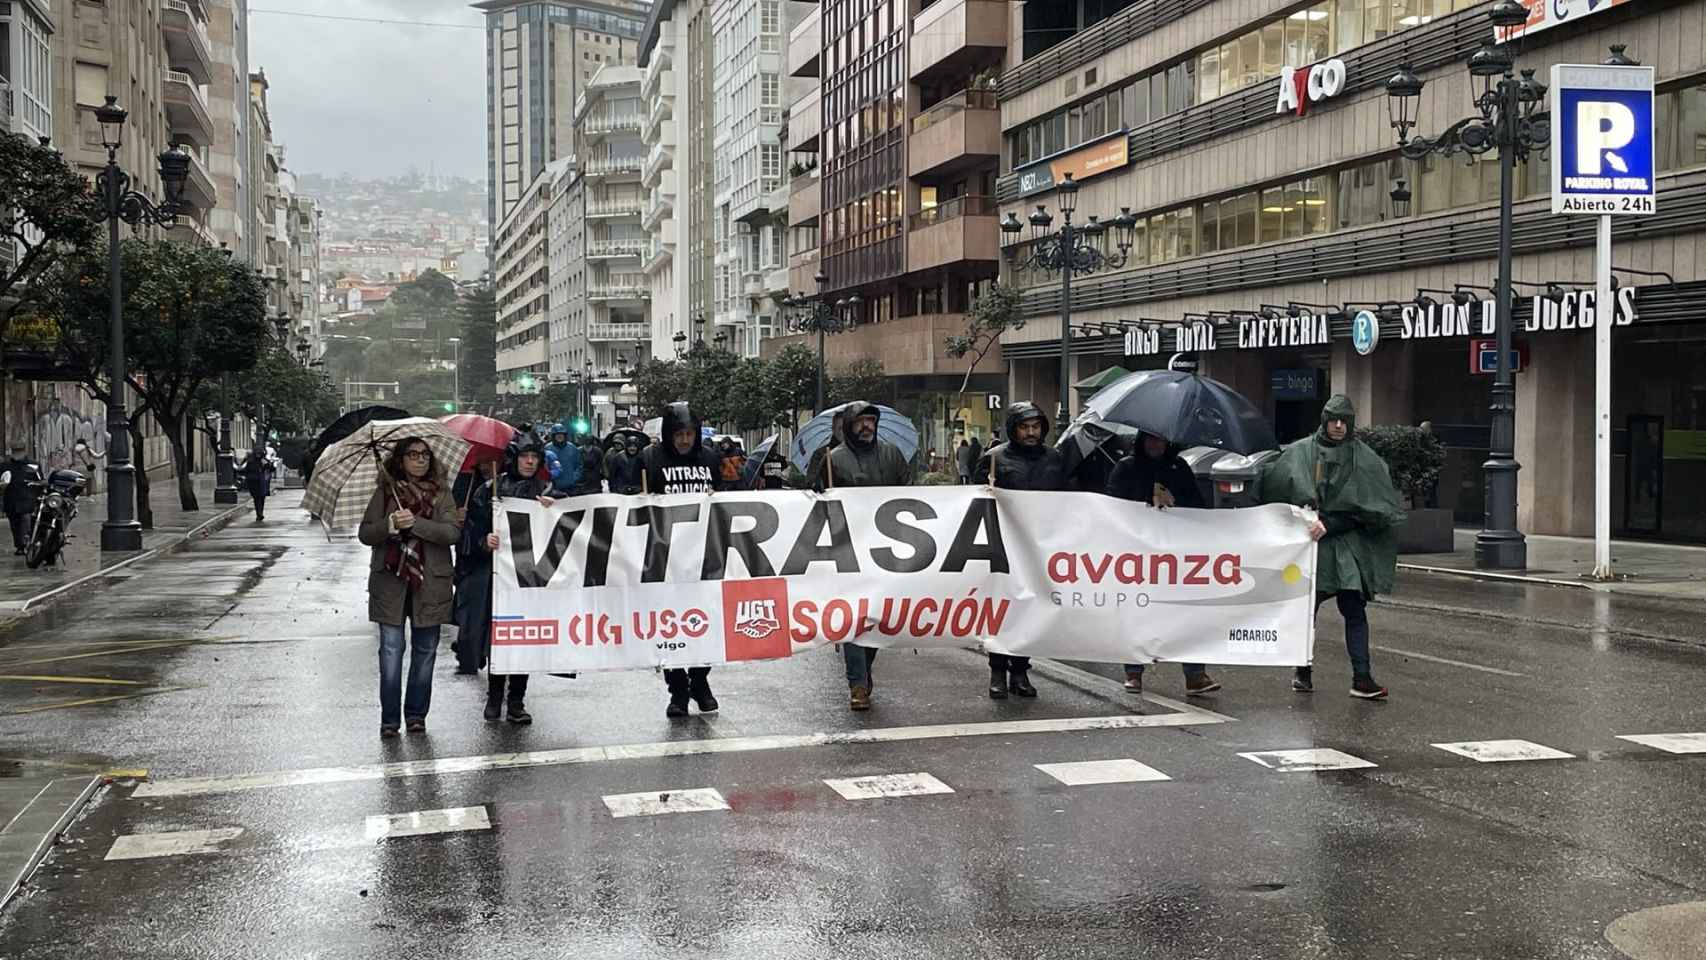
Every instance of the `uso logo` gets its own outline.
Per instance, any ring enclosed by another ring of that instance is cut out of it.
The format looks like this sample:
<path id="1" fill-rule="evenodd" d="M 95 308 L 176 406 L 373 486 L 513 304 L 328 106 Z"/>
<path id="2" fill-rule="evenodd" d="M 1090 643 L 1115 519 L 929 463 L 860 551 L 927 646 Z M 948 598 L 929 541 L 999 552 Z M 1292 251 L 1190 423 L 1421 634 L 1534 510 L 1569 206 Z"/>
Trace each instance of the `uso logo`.
<path id="1" fill-rule="evenodd" d="M 492 624 L 491 642 L 495 645 L 558 645 L 560 636 L 560 627 L 558 621 L 551 619 L 527 619 L 519 617 L 494 617 Z"/>

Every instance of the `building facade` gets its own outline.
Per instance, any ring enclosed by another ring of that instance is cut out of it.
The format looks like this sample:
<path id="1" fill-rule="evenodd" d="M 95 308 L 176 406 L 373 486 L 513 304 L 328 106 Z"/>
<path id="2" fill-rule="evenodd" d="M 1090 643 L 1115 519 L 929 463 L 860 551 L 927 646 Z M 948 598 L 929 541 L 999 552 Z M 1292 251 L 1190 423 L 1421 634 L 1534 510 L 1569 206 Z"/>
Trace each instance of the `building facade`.
<path id="1" fill-rule="evenodd" d="M 529 187 L 495 232 L 493 278 L 497 310 L 497 389 L 499 394 L 535 394 L 549 381 L 551 332 L 550 218 L 555 190 L 575 164 L 567 158 L 550 163 Z"/>
<path id="2" fill-rule="evenodd" d="M 208 165 L 218 199 L 208 224 L 216 241 L 232 250 L 239 260 L 255 263 L 256 246 L 250 224 L 254 203 L 250 180 L 249 126 L 251 117 L 248 51 L 248 0 L 205 0 L 206 21 L 187 17 L 180 42 L 193 47 L 208 46 L 213 66 L 207 90 L 207 104 L 214 128 L 213 141 L 208 150 Z"/>
<path id="3" fill-rule="evenodd" d="M 38 138 L 54 136 L 54 85 L 53 45 L 56 23 L 51 5 L 43 0 L 19 0 L 0 9 L 0 84 L 0 130 Z"/>
<path id="4" fill-rule="evenodd" d="M 472 5 L 486 14 L 488 118 L 488 218 L 493 234 L 549 163 L 574 153 L 573 106 L 585 83 L 605 63 L 635 63 L 640 37 L 650 5 L 646 0 L 483 0 Z"/>
<path id="5" fill-rule="evenodd" d="M 1405 62 L 1426 80 L 1416 133 L 1432 137 L 1474 110 L 1467 57 L 1494 39 L 1486 3 L 1407 0 L 1376 9 L 1356 0 L 1242 4 L 1235 23 L 1226 4 L 994 4 L 981 0 L 938 0 L 946 8 L 1007 7 L 1009 63 L 999 82 L 1003 147 L 998 209 L 1023 221 L 1040 203 L 1060 219 L 1057 183 L 1070 171 L 1078 182 L 1076 222 L 1129 208 L 1138 220 L 1124 264 L 1073 284 L 1073 381 L 1116 364 L 1129 369 L 1163 366 L 1174 353 L 1195 354 L 1203 371 L 1236 387 L 1271 417 L 1282 442 L 1312 430 L 1327 395 L 1346 392 L 1366 423 L 1428 424 L 1449 450 L 1437 497 L 1465 524 L 1481 520 L 1490 432 L 1489 375 L 1476 372 L 1492 329 L 1498 189 L 1497 154 L 1405 160 L 1390 124 L 1385 82 Z M 1545 79 L 1553 63 L 1600 63 L 1616 43 L 1657 74 L 1658 213 L 1613 224 L 1617 308 L 1593 309 L 1593 220 L 1550 214 L 1548 159 L 1536 155 L 1517 169 L 1515 216 L 1519 526 L 1530 534 L 1592 534 L 1594 322 L 1613 325 L 1613 530 L 1620 536 L 1706 541 L 1706 386 L 1706 318 L 1697 305 L 1706 281 L 1697 208 L 1706 183 L 1706 55 L 1700 3 L 1633 3 L 1598 8 L 1555 26 L 1541 10 L 1512 47 L 1519 67 Z M 1061 348 L 1059 276 L 1013 273 L 1032 323 L 1006 337 L 1010 395 L 1056 405 Z M 1381 335 L 1352 344 L 1353 319 L 1365 311 Z"/>

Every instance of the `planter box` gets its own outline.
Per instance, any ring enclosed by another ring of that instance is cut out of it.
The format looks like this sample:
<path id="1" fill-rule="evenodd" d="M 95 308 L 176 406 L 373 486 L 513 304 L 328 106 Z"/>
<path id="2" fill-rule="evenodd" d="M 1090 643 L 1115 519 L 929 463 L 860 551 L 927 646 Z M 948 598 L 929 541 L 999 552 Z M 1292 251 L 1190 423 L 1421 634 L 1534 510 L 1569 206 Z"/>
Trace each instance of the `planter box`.
<path id="1" fill-rule="evenodd" d="M 1424 508 L 1407 510 L 1407 520 L 1399 535 L 1398 552 L 1402 554 L 1435 553 L 1450 553 L 1455 550 L 1453 510 L 1446 508 Z"/>

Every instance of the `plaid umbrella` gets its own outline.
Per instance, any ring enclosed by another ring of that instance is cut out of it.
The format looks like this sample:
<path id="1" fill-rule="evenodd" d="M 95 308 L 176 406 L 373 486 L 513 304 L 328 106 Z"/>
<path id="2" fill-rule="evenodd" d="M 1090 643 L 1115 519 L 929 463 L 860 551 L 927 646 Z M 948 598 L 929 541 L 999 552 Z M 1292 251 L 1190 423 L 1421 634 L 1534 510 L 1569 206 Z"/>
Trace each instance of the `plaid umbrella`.
<path id="1" fill-rule="evenodd" d="M 419 438 L 429 446 L 447 484 L 454 478 L 448 471 L 464 462 L 470 443 L 436 420 L 415 417 L 397 420 L 378 420 L 369 422 L 327 448 L 318 459 L 302 503 L 303 508 L 319 518 L 327 529 L 352 527 L 358 524 L 381 481 L 381 461 L 397 443 L 412 437 Z"/>

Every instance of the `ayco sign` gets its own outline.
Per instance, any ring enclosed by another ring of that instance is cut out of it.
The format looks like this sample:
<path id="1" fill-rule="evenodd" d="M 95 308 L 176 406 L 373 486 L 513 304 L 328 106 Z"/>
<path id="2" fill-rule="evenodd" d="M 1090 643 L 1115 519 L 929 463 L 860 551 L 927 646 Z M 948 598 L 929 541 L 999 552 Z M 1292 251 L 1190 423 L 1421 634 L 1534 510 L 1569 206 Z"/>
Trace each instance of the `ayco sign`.
<path id="1" fill-rule="evenodd" d="M 1348 73 L 1342 60 L 1334 58 L 1310 66 L 1298 68 L 1282 67 L 1281 72 L 1276 113 L 1294 112 L 1298 117 L 1306 114 L 1309 105 L 1337 95 L 1343 91 Z"/>

